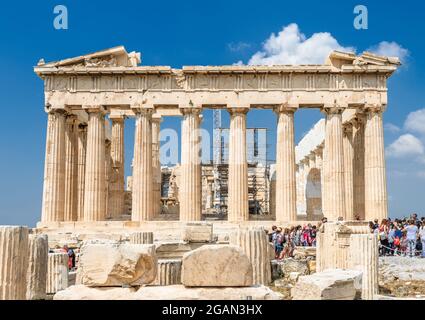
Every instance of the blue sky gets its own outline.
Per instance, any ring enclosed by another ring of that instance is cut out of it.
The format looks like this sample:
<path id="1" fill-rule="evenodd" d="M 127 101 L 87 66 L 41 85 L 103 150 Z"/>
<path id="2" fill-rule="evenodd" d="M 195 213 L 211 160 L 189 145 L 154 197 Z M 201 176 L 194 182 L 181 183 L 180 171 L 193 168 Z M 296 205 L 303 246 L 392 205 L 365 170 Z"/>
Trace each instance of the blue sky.
<path id="1" fill-rule="evenodd" d="M 46 123 L 46 116 L 43 110 L 43 83 L 33 72 L 33 67 L 40 58 L 50 61 L 78 55 L 122 44 L 130 51 L 142 51 L 142 65 L 169 65 L 176 68 L 185 65 L 214 65 L 231 64 L 241 61 L 246 64 L 258 51 L 267 57 L 274 54 L 262 46 L 273 33 L 277 34 L 292 23 L 297 24 L 297 32 L 306 36 L 294 47 L 302 50 L 303 42 L 319 32 L 330 32 L 325 40 L 335 40 L 340 47 L 354 47 L 358 53 L 369 48 L 376 48 L 383 41 L 396 43 L 398 50 L 408 50 L 403 67 L 389 80 L 389 105 L 385 114 L 388 184 L 391 216 L 400 216 L 415 211 L 425 216 L 425 205 L 423 199 L 425 180 L 425 111 L 425 84 L 423 75 L 425 71 L 425 43 L 422 38 L 425 30 L 425 3 L 417 1 L 339 1 L 337 6 L 334 1 L 216 1 L 209 3 L 202 1 L 130 1 L 110 3 L 103 1 L 56 1 L 0 2 L 1 53 L 0 98 L 2 109 L 2 122 L 0 129 L 0 223 L 34 225 L 40 218 Z M 261 111 L 248 114 L 248 126 L 269 127 L 270 158 L 274 159 L 274 145 L 275 119 L 271 112 Z M 296 114 L 296 141 L 322 116 L 318 111 L 304 110 Z M 64 5 L 68 8 L 69 30 L 53 29 L 53 8 L 57 5 Z M 353 8 L 359 4 L 367 5 L 369 21 L 368 30 L 355 30 Z M 126 156 L 128 164 L 133 152 L 133 123 L 129 120 L 126 130 Z M 280 51 L 294 48 L 278 37 L 269 43 L 283 46 Z M 161 126 L 179 129 L 179 119 L 168 119 Z M 316 59 L 321 50 L 309 50 L 306 56 L 295 55 L 302 59 Z M 206 112 L 203 127 L 212 128 L 211 113 Z M 320 42 L 313 45 L 323 46 Z"/>

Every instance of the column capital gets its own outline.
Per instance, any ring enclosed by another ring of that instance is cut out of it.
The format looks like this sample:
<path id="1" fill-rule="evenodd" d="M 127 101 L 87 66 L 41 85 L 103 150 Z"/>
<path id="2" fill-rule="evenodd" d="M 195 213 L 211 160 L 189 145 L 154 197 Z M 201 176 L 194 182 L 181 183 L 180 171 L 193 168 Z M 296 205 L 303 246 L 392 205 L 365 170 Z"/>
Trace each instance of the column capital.
<path id="1" fill-rule="evenodd" d="M 151 115 L 155 112 L 155 108 L 151 105 L 148 105 L 139 103 L 131 106 L 131 108 L 135 114 L 150 115 Z"/>
<path id="2" fill-rule="evenodd" d="M 84 110 L 88 113 L 100 113 L 104 115 L 107 113 L 107 109 L 102 105 L 83 105 L 82 108 Z"/>
<path id="3" fill-rule="evenodd" d="M 236 114 L 246 114 L 248 113 L 250 108 L 249 107 L 245 107 L 239 106 L 241 107 L 228 107 L 227 109 L 228 111 L 231 115 Z"/>
<path id="4" fill-rule="evenodd" d="M 126 115 L 122 114 L 111 114 L 110 113 L 109 118 L 112 122 L 123 122 L 127 117 Z"/>
<path id="5" fill-rule="evenodd" d="M 341 105 L 335 104 L 327 104 L 326 106 L 325 104 L 321 110 L 321 111 L 327 115 L 336 114 L 342 114 L 345 109 L 346 108 L 339 106 Z"/>
<path id="6" fill-rule="evenodd" d="M 162 116 L 160 114 L 154 113 L 152 116 L 152 122 L 159 123 L 163 122 L 162 121 Z"/>
<path id="7" fill-rule="evenodd" d="M 202 109 L 199 107 L 181 107 L 179 109 L 183 116 L 184 115 L 190 114 L 199 115 L 201 113 Z"/>
<path id="8" fill-rule="evenodd" d="M 296 113 L 294 112 L 298 110 L 298 105 L 285 103 L 274 107 L 273 110 L 274 112 L 278 114 L 281 113 Z"/>
<path id="9" fill-rule="evenodd" d="M 366 112 L 375 113 L 383 113 L 386 109 L 386 105 L 382 104 L 365 104 L 364 109 Z"/>

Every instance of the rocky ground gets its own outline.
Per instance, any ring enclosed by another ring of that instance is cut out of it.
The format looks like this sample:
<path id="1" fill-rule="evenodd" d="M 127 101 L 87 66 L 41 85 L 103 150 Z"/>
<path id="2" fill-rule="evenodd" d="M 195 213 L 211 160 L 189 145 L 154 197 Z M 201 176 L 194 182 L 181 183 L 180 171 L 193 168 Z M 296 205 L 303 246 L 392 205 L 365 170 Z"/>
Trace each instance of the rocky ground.
<path id="1" fill-rule="evenodd" d="M 414 298 L 420 298 L 425 297 L 425 259 L 415 257 L 415 258 L 395 256 L 391 256 L 387 257 L 379 257 L 379 288 L 380 294 L 388 295 L 394 297 L 405 298 L 409 297 Z"/>

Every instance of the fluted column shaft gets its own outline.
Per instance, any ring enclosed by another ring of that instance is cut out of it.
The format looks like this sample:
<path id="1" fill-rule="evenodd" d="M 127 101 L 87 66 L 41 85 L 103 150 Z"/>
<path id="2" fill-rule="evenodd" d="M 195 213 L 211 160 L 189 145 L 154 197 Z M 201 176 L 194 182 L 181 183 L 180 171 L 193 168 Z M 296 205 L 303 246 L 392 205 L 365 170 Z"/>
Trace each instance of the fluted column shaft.
<path id="1" fill-rule="evenodd" d="M 386 174 L 384 151 L 384 138 L 382 114 L 384 109 L 382 106 L 368 106 L 367 108 L 365 130 L 365 211 L 366 219 L 369 220 L 377 219 L 379 220 L 388 218 Z"/>
<path id="2" fill-rule="evenodd" d="M 134 148 L 132 199 L 132 221 L 148 221 L 153 219 L 153 187 L 152 156 L 152 118 L 153 108 L 138 108 L 134 109 L 136 113 L 135 141 Z"/>
<path id="3" fill-rule="evenodd" d="M 65 134 L 65 179 L 64 198 L 64 221 L 76 221 L 78 216 L 77 215 L 77 186 L 78 171 L 77 156 L 77 119 L 75 115 L 70 115 L 66 117 Z"/>
<path id="4" fill-rule="evenodd" d="M 112 220 L 119 218 L 124 212 L 124 198 L 125 194 L 124 183 L 124 135 L 124 116 L 110 116 L 112 123 L 111 148 L 111 165 L 112 167 L 109 185 L 109 193 L 108 212 Z"/>
<path id="5" fill-rule="evenodd" d="M 63 221 L 64 217 L 64 190 L 65 186 L 64 182 L 65 174 L 65 112 L 61 110 L 53 110 L 48 113 L 48 123 L 46 139 L 46 145 L 43 192 L 43 200 L 41 221 L 46 222 Z"/>
<path id="6" fill-rule="evenodd" d="M 154 215 L 159 215 L 161 212 L 161 183 L 162 177 L 160 159 L 160 129 L 161 117 L 154 115 L 152 119 L 152 160 L 153 160 L 152 164 L 153 170 L 153 194 L 154 192 L 153 201 L 153 207 Z"/>
<path id="7" fill-rule="evenodd" d="M 200 221 L 202 212 L 201 166 L 201 160 L 200 153 L 201 149 L 200 124 L 200 116 L 199 118 L 200 109 L 196 108 L 185 108 L 181 110 L 183 114 L 182 127 L 181 136 L 182 134 L 181 165 L 181 183 L 179 191 L 180 213 L 180 221 Z"/>
<path id="8" fill-rule="evenodd" d="M 277 134 L 276 157 L 276 221 L 296 221 L 296 175 L 295 154 L 294 131 L 294 115 L 295 109 L 284 107 L 279 107 L 276 111 L 278 119 L 277 120 Z"/>
<path id="9" fill-rule="evenodd" d="M 105 195 L 106 213 L 105 217 L 110 220 L 112 217 L 110 213 L 110 203 L 109 198 L 111 181 L 113 180 L 112 164 L 111 149 L 111 142 L 108 138 L 105 141 L 105 182 L 106 180 L 105 187 Z"/>
<path id="10" fill-rule="evenodd" d="M 345 193 L 346 214 L 345 218 L 348 220 L 355 220 L 354 205 L 354 200 L 353 195 L 354 191 L 353 172 L 354 152 L 353 137 L 353 131 L 352 124 L 351 123 L 344 125 L 344 136 L 343 140 L 344 154 L 344 171 Z"/>
<path id="11" fill-rule="evenodd" d="M 85 177 L 86 157 L 87 135 L 87 124 L 78 124 L 77 151 L 77 221 L 84 221 L 84 193 Z"/>
<path id="12" fill-rule="evenodd" d="M 353 183 L 354 185 L 354 213 L 359 216 L 361 220 L 365 220 L 365 152 L 365 139 L 364 135 L 365 123 L 363 116 L 358 115 L 355 123 L 353 129 L 354 155 L 354 165 L 353 163 L 354 179 Z"/>
<path id="13" fill-rule="evenodd" d="M 248 195 L 248 175 L 247 166 L 246 143 L 246 114 L 249 110 L 246 108 L 229 108 L 230 116 L 229 147 L 228 189 L 228 221 L 245 221 L 249 220 Z"/>
<path id="14" fill-rule="evenodd" d="M 86 163 L 85 178 L 84 215 L 84 221 L 100 221 L 105 220 L 106 212 L 106 184 L 105 161 L 105 126 L 104 111 L 100 108 L 89 108 L 87 111 L 89 115 L 87 134 Z"/>
<path id="15" fill-rule="evenodd" d="M 29 259 L 28 232 L 28 227 L 12 226 L 0 226 L 0 300 L 24 300 L 26 296 L 27 271 Z"/>
<path id="16" fill-rule="evenodd" d="M 325 108 L 324 110 L 326 114 L 326 124 L 324 156 L 324 197 L 323 206 L 324 216 L 328 218 L 331 221 L 336 221 L 340 216 L 345 217 L 345 195 L 344 172 L 343 138 L 342 119 L 342 113 L 343 109 L 337 108 Z"/>

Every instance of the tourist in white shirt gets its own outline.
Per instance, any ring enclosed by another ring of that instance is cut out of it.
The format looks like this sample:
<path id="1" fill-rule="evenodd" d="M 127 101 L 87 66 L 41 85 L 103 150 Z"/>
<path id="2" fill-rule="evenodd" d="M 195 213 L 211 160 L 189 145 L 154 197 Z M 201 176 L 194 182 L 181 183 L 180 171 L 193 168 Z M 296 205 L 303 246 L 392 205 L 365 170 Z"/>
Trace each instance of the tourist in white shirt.
<path id="1" fill-rule="evenodd" d="M 414 254 L 416 246 L 416 242 L 417 238 L 418 228 L 415 224 L 413 219 L 411 219 L 410 218 L 409 223 L 405 228 L 406 234 L 407 232 L 408 250 L 408 254 L 409 254 L 411 258 Z"/>

